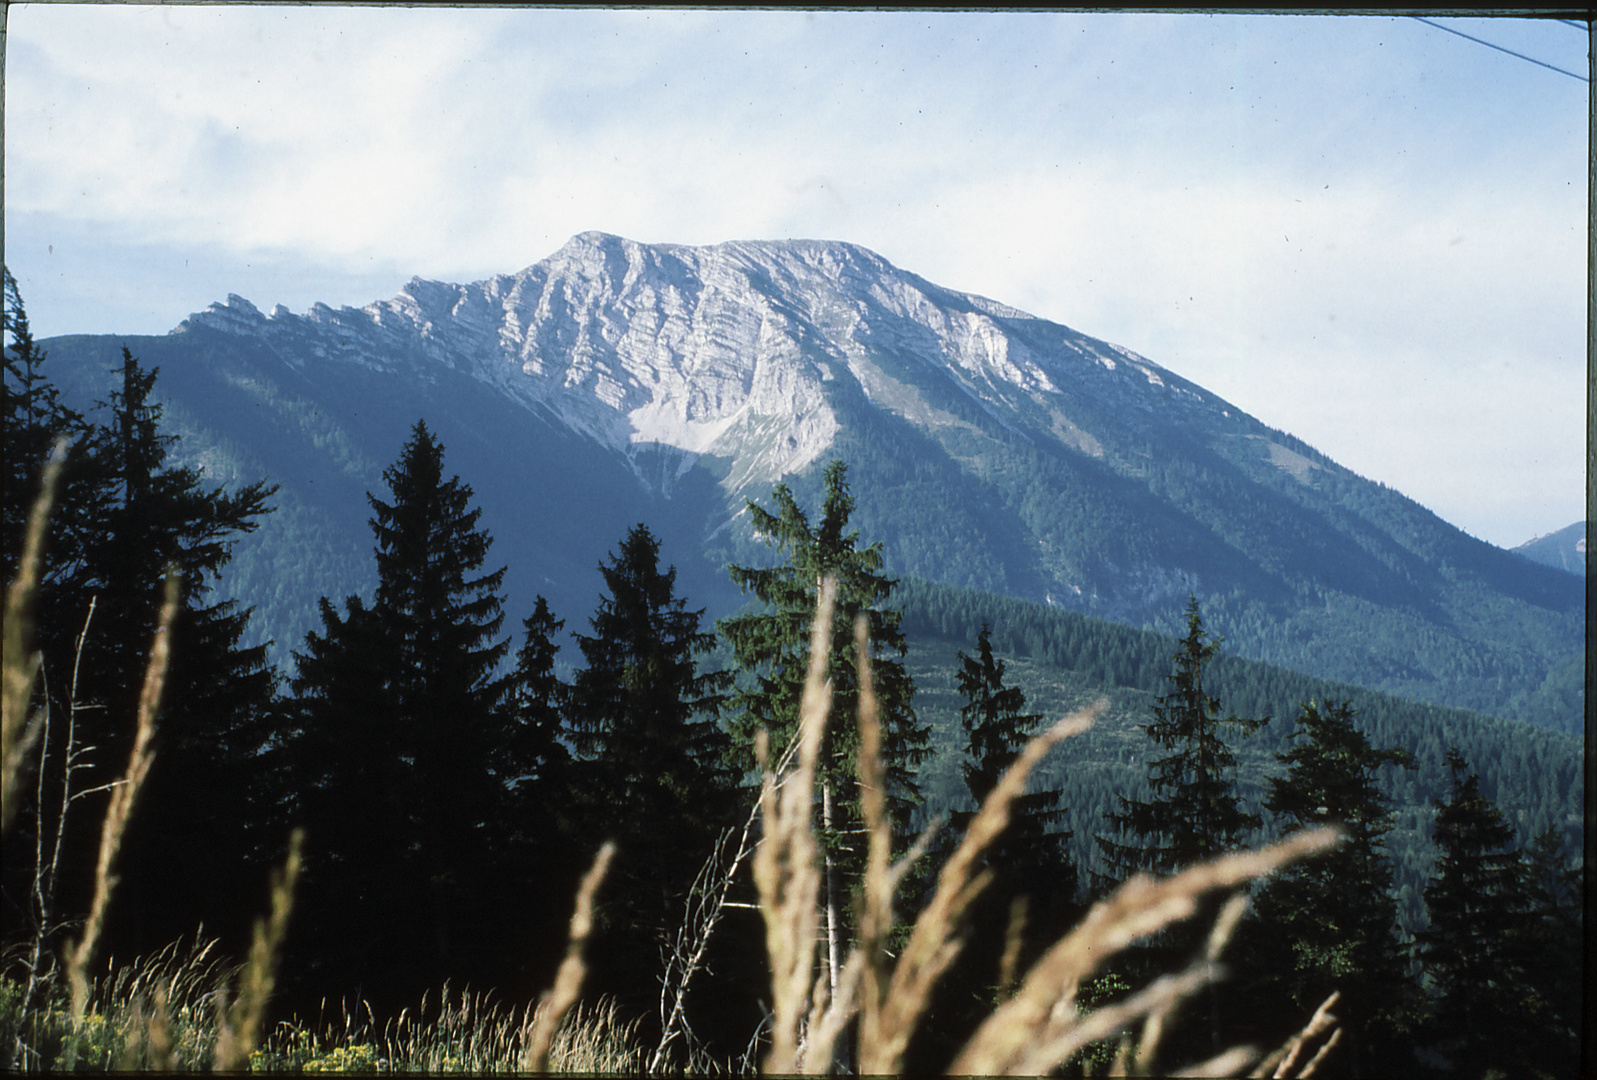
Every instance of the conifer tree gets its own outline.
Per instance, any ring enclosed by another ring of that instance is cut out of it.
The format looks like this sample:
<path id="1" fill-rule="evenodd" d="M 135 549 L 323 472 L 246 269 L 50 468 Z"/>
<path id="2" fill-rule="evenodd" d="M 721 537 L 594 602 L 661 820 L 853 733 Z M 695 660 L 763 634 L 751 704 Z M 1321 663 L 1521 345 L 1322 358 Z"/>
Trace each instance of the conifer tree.
<path id="1" fill-rule="evenodd" d="M 1563 830 L 1551 825 L 1534 839 L 1525 855 L 1531 919 L 1525 943 L 1525 964 L 1532 986 L 1546 1006 L 1537 1016 L 1543 1035 L 1525 1050 L 1526 1063 L 1552 1076 L 1576 1075 L 1579 1071 L 1583 1024 L 1586 1019 L 1583 995 L 1585 960 L 1584 933 L 1584 879 L 1582 859 L 1565 860 Z"/>
<path id="2" fill-rule="evenodd" d="M 1248 735 L 1264 722 L 1221 715 L 1221 703 L 1203 690 L 1203 670 L 1219 651 L 1219 641 L 1206 636 L 1196 598 L 1189 598 L 1186 633 L 1174 657 L 1174 671 L 1166 677 L 1172 688 L 1153 706 L 1154 721 L 1141 727 L 1156 744 L 1170 753 L 1149 763 L 1149 781 L 1154 797 L 1145 801 L 1118 796 L 1119 809 L 1104 815 L 1118 833 L 1131 839 L 1127 843 L 1101 835 L 1096 841 L 1111 869 L 1110 880 L 1120 881 L 1141 869 L 1164 875 L 1193 865 L 1240 846 L 1247 831 L 1261 826 L 1259 817 L 1244 810 L 1234 788 L 1235 756 L 1222 735 L 1226 727 Z"/>
<path id="3" fill-rule="evenodd" d="M 1437 812 L 1433 836 L 1438 849 L 1436 869 L 1424 893 L 1430 924 L 1418 934 L 1419 956 L 1432 994 L 1433 1012 L 1426 1032 L 1435 1047 L 1456 1066 L 1478 1073 L 1524 1074 L 1541 1045 L 1553 1036 L 1548 1004 L 1537 990 L 1527 964 L 1534 926 L 1525 864 L 1499 809 L 1481 793 L 1479 779 L 1456 749 L 1450 748 L 1446 760 L 1452 776 L 1449 798 L 1435 801 Z"/>
<path id="4" fill-rule="evenodd" d="M 353 980 L 398 993 L 495 967 L 491 926 L 505 915 L 491 910 L 494 850 L 506 836 L 509 781 L 518 765 L 499 756 L 511 733 L 510 681 L 497 670 L 511 643 L 500 638 L 502 569 L 482 574 L 492 537 L 479 527 L 470 486 L 443 473 L 443 447 L 419 421 L 397 462 L 384 472 L 391 500 L 369 495 L 379 584 L 372 605 L 350 596 L 341 615 L 325 597 L 320 603 L 323 631 L 308 633 L 293 687 L 300 700 L 295 763 L 307 836 L 305 887 L 309 923 L 326 931 L 326 940 L 306 935 L 304 962 L 314 978 Z"/>
<path id="5" fill-rule="evenodd" d="M 0 573 L 7 582 L 16 577 L 26 520 L 37 494 L 38 480 L 43 464 L 57 439 L 65 438 L 74 451 L 67 464 L 52 519 L 44 576 L 40 628 L 48 631 L 58 620 L 49 603 L 82 560 L 82 546 L 89 534 L 82 519 L 92 514 L 93 507 L 85 506 L 81 473 L 94 429 L 81 413 L 64 406 L 58 388 L 45 376 L 46 353 L 36 345 L 16 281 L 7 269 L 0 268 L 3 279 L 3 306 L 0 310 L 5 340 L 3 377 L 0 381 L 0 432 L 5 450 L 0 468 Z"/>
<path id="6" fill-rule="evenodd" d="M 732 724 L 741 767 L 751 767 L 754 731 L 767 727 L 774 748 L 784 746 L 795 730 L 819 582 L 830 574 L 838 584 L 828 672 L 833 684 L 833 716 L 821 765 L 826 782 L 842 793 L 853 789 L 857 738 L 854 718 L 859 700 L 853 625 L 860 614 L 867 618 L 874 685 L 882 715 L 890 804 L 901 821 L 919 798 L 913 771 L 927 751 L 928 729 L 917 724 L 911 704 L 913 685 L 901 661 L 907 651 L 897 610 L 885 606 L 897 582 L 882 574 L 881 544 L 860 547 L 859 531 L 847 529 L 855 504 L 848 489 L 846 464 L 833 460 L 824 472 L 825 493 L 820 522 L 812 526 L 785 483 L 773 489 L 774 512 L 748 501 L 752 532 L 786 557 L 777 567 L 728 567 L 733 582 L 767 606 L 766 610 L 721 620 L 717 628 L 732 647 L 742 670 L 753 672 L 752 685 L 739 688 L 732 700 Z"/>
<path id="7" fill-rule="evenodd" d="M 574 675 L 565 706 L 565 731 L 576 751 L 571 789 L 582 805 L 586 836 L 592 845 L 607 837 L 618 841 L 618 856 L 600 908 L 601 930 L 591 952 L 597 987 L 639 1005 L 639 994 L 652 994 L 661 942 L 680 918 L 686 891 L 733 813 L 733 785 L 725 765 L 728 742 L 717 720 L 730 675 L 698 670 L 698 658 L 714 647 L 714 635 L 700 630 L 703 610 L 690 610 L 675 592 L 676 568 L 660 568 L 659 542 L 642 523 L 631 529 L 600 570 L 607 590 L 591 620 L 592 635 L 575 635 L 585 663 Z"/>
<path id="8" fill-rule="evenodd" d="M 494 749 L 490 768 L 508 784 L 507 804 L 496 830 L 502 837 L 491 856 L 495 872 L 494 905 L 498 911 L 516 913 L 500 939 L 508 954 L 522 956 L 527 961 L 499 988 L 500 992 L 540 993 L 553 980 L 562 942 L 547 927 L 565 924 L 581 873 L 590 866 L 597 841 L 583 815 L 571 753 L 561 737 L 570 689 L 557 674 L 558 639 L 565 622 L 554 616 L 542 595 L 535 598 L 533 613 L 522 621 L 523 638 L 510 679 L 508 731 Z"/>
<path id="9" fill-rule="evenodd" d="M 1071 833 L 1054 828 L 1064 817 L 1059 790 L 1031 791 L 1012 802 L 1010 823 L 989 845 L 980 867 L 993 875 L 966 916 L 965 946 L 935 991 L 932 1012 L 940 1021 L 919 1033 L 910 1050 L 911 1072 L 941 1070 L 1003 994 L 1002 978 L 1021 976 L 1046 948 L 1075 924 L 1077 872 L 1067 846 Z M 965 702 L 959 711 L 967 742 L 962 772 L 971 801 L 980 807 L 1044 718 L 1027 712 L 1023 690 L 1004 684 L 1005 662 L 993 654 L 990 628 L 984 621 L 978 634 L 975 657 L 958 652 L 957 687 Z M 955 811 L 941 855 L 945 858 L 975 816 L 975 811 Z M 1002 970 L 1012 926 L 1021 936 L 1008 973 Z"/>
<path id="10" fill-rule="evenodd" d="M 1260 817 L 1244 810 L 1235 788 L 1235 757 L 1221 733 L 1227 728 L 1250 734 L 1264 722 L 1223 715 L 1220 701 L 1204 690 L 1203 671 L 1219 651 L 1219 641 L 1206 635 L 1197 601 L 1193 596 L 1187 606 L 1187 632 L 1174 655 L 1174 671 L 1166 677 L 1172 688 L 1153 705 L 1154 720 L 1142 728 L 1167 755 L 1149 762 L 1150 800 L 1135 800 L 1117 795 L 1118 809 L 1104 815 L 1122 839 L 1102 835 L 1095 839 L 1110 872 L 1094 876 L 1100 889 L 1142 870 L 1164 876 L 1241 847 L 1249 830 L 1260 827 Z M 1129 963 L 1145 965 L 1145 975 L 1189 961 L 1204 942 L 1221 900 L 1215 898 L 1199 905 L 1196 915 L 1160 934 Z M 1170 1059 L 1222 1051 L 1222 1000 L 1212 984 L 1207 990 L 1205 1014 L 1177 1027 L 1166 1040 L 1163 1052 Z"/>
<path id="11" fill-rule="evenodd" d="M 598 567 L 608 590 L 591 620 L 593 635 L 575 635 L 586 665 L 575 673 L 568 697 L 567 729 L 589 776 L 598 785 L 603 805 L 615 813 L 610 827 L 624 827 L 641 814 L 656 824 L 680 812 L 699 819 L 704 805 L 693 805 L 702 795 L 708 804 L 724 773 L 725 737 L 717 721 L 729 675 L 722 672 L 699 672 L 697 658 L 714 648 L 714 635 L 699 629 L 704 611 L 688 611 L 685 599 L 675 595 L 676 569 L 659 567 L 659 541 L 641 523 L 630 530 L 608 563 Z"/>
<path id="12" fill-rule="evenodd" d="M 958 689 L 965 701 L 959 713 L 967 738 L 967 759 L 961 769 L 972 802 L 980 806 L 1042 722 L 1042 715 L 1025 713 L 1025 694 L 1017 687 L 1004 686 L 1005 663 L 993 655 L 990 627 L 984 622 L 978 635 L 976 657 L 959 652 Z M 1013 802 L 1012 822 L 990 846 L 987 860 L 1009 887 L 995 891 L 1017 891 L 1027 883 L 1039 887 L 1038 902 L 1050 895 L 1071 903 L 1076 890 L 1076 870 L 1066 848 L 1071 834 L 1052 828 L 1065 818 L 1059 790 L 1029 792 Z M 968 811 L 953 814 L 953 829 L 962 835 L 975 813 Z"/>
<path id="13" fill-rule="evenodd" d="M 247 617 L 232 601 L 205 607 L 199 603 L 231 556 L 231 543 L 240 535 L 254 531 L 277 487 L 261 481 L 230 493 L 220 488 L 206 491 L 197 469 L 169 464 L 170 449 L 178 438 L 161 430 L 162 407 L 151 398 L 160 369 L 147 369 L 123 346 L 119 385 L 104 404 L 110 414 L 94 449 L 100 484 L 111 492 L 101 525 L 102 537 L 86 554 L 87 570 L 99 596 L 95 620 L 85 648 L 84 662 L 120 701 L 107 701 L 112 711 L 130 712 L 141 685 L 147 644 L 155 629 L 157 597 L 168 564 L 181 572 L 187 611 L 174 644 L 174 684 L 207 696 L 217 690 L 215 663 L 235 662 L 269 690 L 264 645 L 243 652 L 237 648 Z M 238 653 L 230 662 L 217 657 L 198 658 L 211 636 L 222 653 Z M 187 664 L 199 669 L 187 682 L 175 681 Z M 211 701 L 210 707 L 226 708 L 222 701 Z M 183 697 L 173 697 L 171 711 Z"/>
<path id="14" fill-rule="evenodd" d="M 1328 824 L 1341 828 L 1346 839 L 1331 851 L 1293 866 L 1269 881 L 1254 901 L 1258 928 L 1243 937 L 1252 944 L 1236 993 L 1251 994 L 1257 1003 L 1247 1011 L 1256 1019 L 1275 1015 L 1288 1032 L 1299 1025 L 1334 990 L 1343 993 L 1337 1012 L 1343 1031 L 1343 1054 L 1353 1075 L 1374 1075 L 1391 1066 L 1417 1016 L 1416 987 L 1408 976 L 1409 956 L 1398 930 L 1392 863 L 1384 841 L 1394 822 L 1392 801 L 1382 792 L 1378 777 L 1383 766 L 1414 768 L 1412 754 L 1400 748 L 1376 749 L 1354 725 L 1352 708 L 1347 702 L 1304 703 L 1292 734 L 1299 740 L 1276 757 L 1289 771 L 1269 781 L 1265 805 L 1286 832 Z"/>
<path id="15" fill-rule="evenodd" d="M 906 648 L 898 610 L 885 606 L 897 582 L 883 575 L 881 545 L 860 546 L 859 531 L 847 528 L 855 503 L 848 489 L 844 462 L 833 460 L 824 471 L 825 494 L 819 522 L 812 525 L 785 483 L 773 489 L 774 511 L 747 501 L 752 531 L 785 558 L 774 567 L 729 566 L 731 580 L 766 606 L 763 610 L 721 620 L 717 625 L 748 681 L 733 695 L 730 712 L 736 766 L 745 773 L 752 768 L 754 733 L 765 727 L 775 754 L 791 740 L 796 728 L 819 584 L 829 575 L 837 579 L 837 594 L 828 667 L 833 692 L 832 709 L 817 769 L 817 787 L 821 794 L 819 830 L 826 855 L 828 961 L 834 976 L 842 960 L 841 921 L 846 910 L 847 883 L 864 863 L 857 781 L 858 730 L 855 721 L 859 691 L 853 624 L 862 615 L 867 621 L 873 679 L 883 734 L 883 758 L 888 784 L 888 806 L 903 837 L 910 812 L 920 799 L 913 771 L 928 751 L 929 728 L 917 722 L 912 706 L 913 683 L 903 664 Z"/>
<path id="16" fill-rule="evenodd" d="M 502 706 L 510 685 L 496 671 L 510 644 L 497 636 L 503 622 L 501 590 L 505 568 L 480 574 L 492 540 L 477 524 L 481 510 L 470 505 L 472 489 L 457 478 L 443 479 L 443 447 L 419 421 L 400 463 L 383 474 L 393 495 L 390 503 L 370 496 L 378 578 L 374 607 L 395 655 L 390 684 L 400 718 L 413 728 L 417 739 L 417 773 L 428 822 L 439 855 L 467 842 L 494 809 L 499 788 L 482 783 L 482 772 L 504 730 Z"/>
<path id="17" fill-rule="evenodd" d="M 360 596 L 349 596 L 340 609 L 325 597 L 319 599 L 320 632 L 308 631 L 302 650 L 295 651 L 294 718 L 287 754 L 294 798 L 291 815 L 306 830 L 306 847 L 296 906 L 296 933 L 288 940 L 288 992 L 300 1001 L 313 1001 L 324 992 L 347 992 L 346 987 L 390 987 L 400 992 L 426 977 L 412 973 L 413 959 L 423 955 L 426 935 L 410 905 L 427 885 L 412 863 L 415 741 L 398 716 L 388 682 L 389 653 L 380 620 Z"/>
<path id="18" fill-rule="evenodd" d="M 523 644 L 518 651 L 512 683 L 513 740 L 503 746 L 504 758 L 498 770 L 510 779 L 520 807 L 520 821 L 543 828 L 569 804 L 568 794 L 562 791 L 569 778 L 570 754 L 559 738 L 568 688 L 556 674 L 556 657 L 560 649 L 555 637 L 566 624 L 551 613 L 546 599 L 540 595 L 535 598 L 534 612 L 523 621 Z"/>

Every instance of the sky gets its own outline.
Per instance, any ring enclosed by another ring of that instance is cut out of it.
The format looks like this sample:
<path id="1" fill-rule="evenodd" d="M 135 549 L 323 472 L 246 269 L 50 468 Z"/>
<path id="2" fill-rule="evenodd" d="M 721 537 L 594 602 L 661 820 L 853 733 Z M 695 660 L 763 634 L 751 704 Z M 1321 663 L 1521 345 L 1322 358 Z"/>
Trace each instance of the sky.
<path id="1" fill-rule="evenodd" d="M 1007 12 L 783 11 L 11 4 L 5 45 L 4 250 L 38 337 L 71 333 L 160 334 L 229 292 L 303 313 L 313 302 L 358 306 L 393 296 L 412 276 L 462 282 L 522 270 L 587 229 L 682 245 L 793 237 L 853 241 L 938 284 L 980 294 L 1139 352 L 1490 542 L 1510 547 L 1585 518 L 1589 83 L 1459 36 L 1461 32 L 1583 77 L 1589 74 L 1586 29 L 1551 20 L 1401 17 Z"/>

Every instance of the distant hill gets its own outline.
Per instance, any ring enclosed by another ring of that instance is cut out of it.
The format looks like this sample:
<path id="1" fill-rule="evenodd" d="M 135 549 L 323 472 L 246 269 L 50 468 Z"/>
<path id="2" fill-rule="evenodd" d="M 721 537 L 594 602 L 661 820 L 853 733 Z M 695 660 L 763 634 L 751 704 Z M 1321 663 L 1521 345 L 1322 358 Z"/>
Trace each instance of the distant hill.
<path id="1" fill-rule="evenodd" d="M 888 572 L 996 593 L 1154 629 L 1175 629 L 1190 591 L 1234 654 L 1434 702 L 1534 720 L 1531 699 L 1584 648 L 1583 587 L 1576 578 L 1473 539 L 1394 490 L 1367 480 L 1145 357 L 991 300 L 939 287 L 853 244 L 815 241 L 738 242 L 706 247 L 643 244 L 587 232 L 526 270 L 464 285 L 414 279 L 396 297 L 359 308 L 262 311 L 236 295 L 191 316 L 167 336 L 51 338 L 47 373 L 81 406 L 103 397 L 121 344 L 161 371 L 156 390 L 185 457 L 219 481 L 267 478 L 282 485 L 274 518 L 240 544 L 222 590 L 252 606 L 282 658 L 311 625 L 317 596 L 340 597 L 372 586 L 366 491 L 378 491 L 412 424 L 423 416 L 447 448 L 446 466 L 471 484 L 507 575 L 510 626 L 543 594 L 571 629 L 584 629 L 601 587 L 595 568 L 633 523 L 648 522 L 689 599 L 718 615 L 739 602 L 723 567 L 769 557 L 747 530 L 744 498 L 767 499 L 774 483 L 789 483 L 801 506 L 817 507 L 825 461 L 846 460 L 863 538 L 883 543 Z M 1567 706 L 1561 692 L 1537 700 Z"/>
<path id="2" fill-rule="evenodd" d="M 1586 521 L 1578 521 L 1560 530 L 1534 539 L 1512 549 L 1516 553 L 1533 561 L 1567 571 L 1584 577 L 1586 573 Z"/>

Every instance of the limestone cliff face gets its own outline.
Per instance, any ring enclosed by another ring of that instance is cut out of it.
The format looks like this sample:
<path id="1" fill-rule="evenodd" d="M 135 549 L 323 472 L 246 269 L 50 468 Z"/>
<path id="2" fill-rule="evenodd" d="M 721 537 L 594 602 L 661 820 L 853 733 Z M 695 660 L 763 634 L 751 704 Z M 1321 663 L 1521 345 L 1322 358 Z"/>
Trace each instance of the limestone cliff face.
<path id="1" fill-rule="evenodd" d="M 199 326 L 263 338 L 296 367 L 331 360 L 386 370 L 408 367 L 424 379 L 431 364 L 465 371 L 520 401 L 543 406 L 566 425 L 613 448 L 668 447 L 684 453 L 683 468 L 701 453 L 725 459 L 727 483 L 736 489 L 765 487 L 812 464 L 831 447 L 841 425 L 828 385 L 841 380 L 862 390 L 870 402 L 933 432 L 962 422 L 934 404 L 936 386 L 954 387 L 1006 427 L 1103 457 L 1103 441 L 1072 418 L 1072 402 L 1114 403 L 1134 426 L 1176 398 L 1221 414 L 1224 404 L 1142 357 L 986 299 L 939 288 L 852 244 L 814 241 L 736 242 L 707 247 L 647 245 L 592 231 L 575 237 L 552 256 L 517 273 L 463 285 L 414 279 L 393 299 L 338 311 L 319 304 L 300 317 L 279 306 L 268 316 L 237 295 L 190 317 L 175 332 Z"/>

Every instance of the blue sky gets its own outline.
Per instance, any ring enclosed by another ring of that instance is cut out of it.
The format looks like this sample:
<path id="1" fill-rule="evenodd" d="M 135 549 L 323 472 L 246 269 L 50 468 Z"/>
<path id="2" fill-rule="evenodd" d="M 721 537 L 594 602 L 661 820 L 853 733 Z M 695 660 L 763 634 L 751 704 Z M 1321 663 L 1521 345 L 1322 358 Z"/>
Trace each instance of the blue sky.
<path id="1" fill-rule="evenodd" d="M 852 240 L 937 283 L 986 295 L 1143 353 L 1489 541 L 1511 546 L 1584 517 L 1588 84 L 1410 19 L 1391 17 L 1001 13 L 652 11 L 16 4 L 9 9 L 5 75 L 5 252 L 38 333 L 160 333 L 231 291 L 269 306 L 360 305 L 392 295 L 413 275 L 463 282 L 524 268 L 589 228 L 660 243 L 794 237 Z M 1550 20 L 1442 19 L 1441 23 L 1573 72 L 1588 72 L 1585 31 Z"/>

